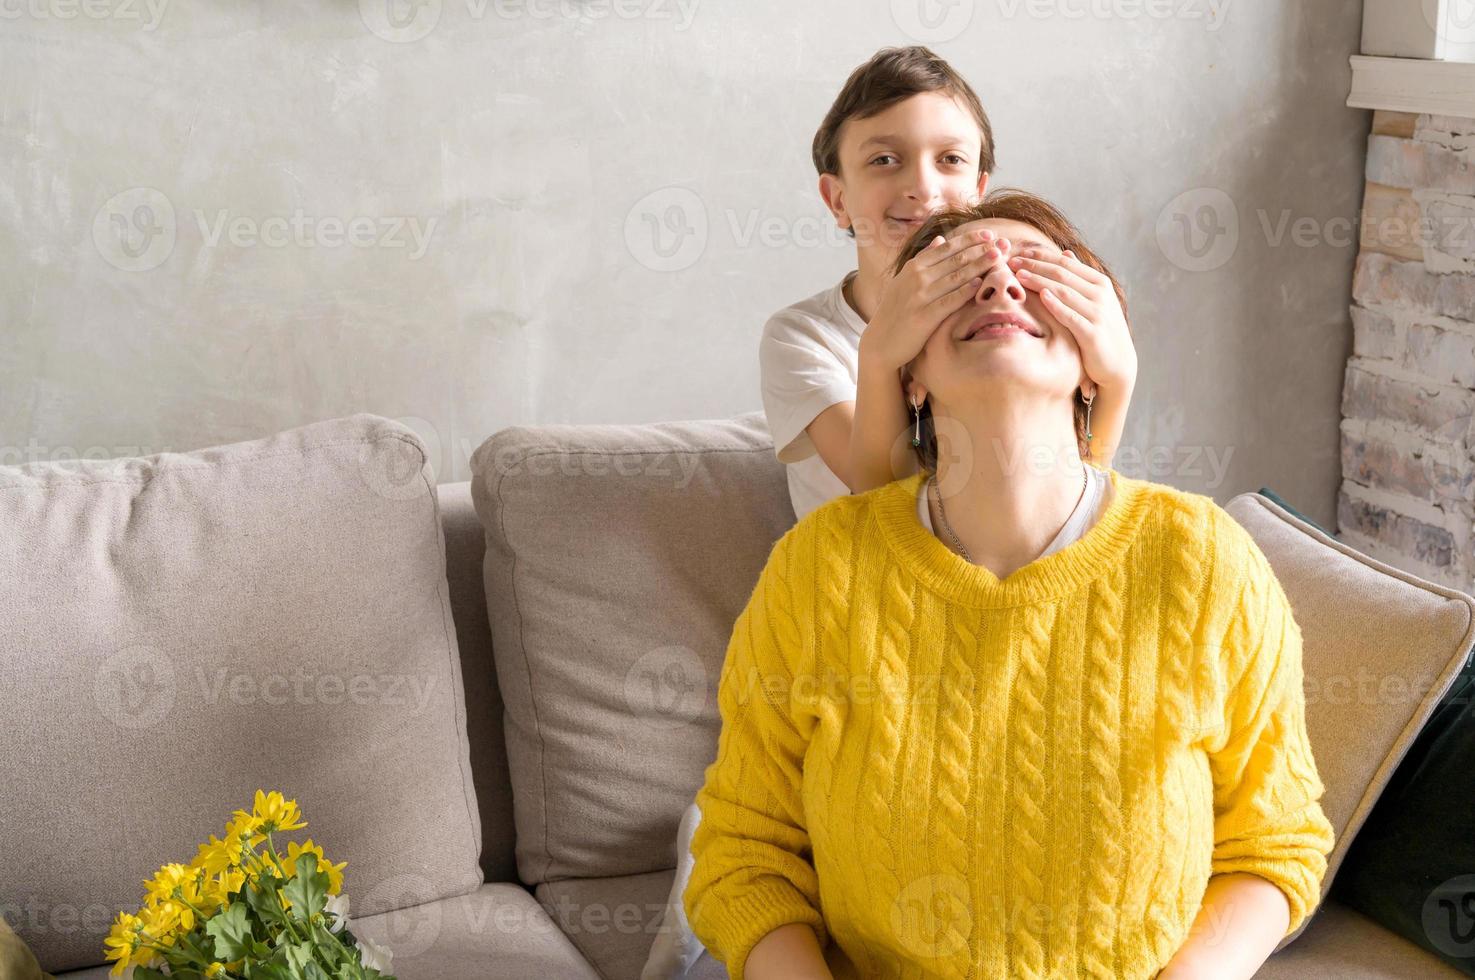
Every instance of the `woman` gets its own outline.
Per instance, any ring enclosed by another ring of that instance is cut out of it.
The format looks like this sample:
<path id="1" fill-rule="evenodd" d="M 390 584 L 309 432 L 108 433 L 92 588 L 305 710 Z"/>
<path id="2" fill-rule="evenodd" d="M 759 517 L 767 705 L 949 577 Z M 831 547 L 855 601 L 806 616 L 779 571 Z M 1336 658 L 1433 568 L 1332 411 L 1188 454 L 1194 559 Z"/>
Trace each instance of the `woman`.
<path id="1" fill-rule="evenodd" d="M 1048 203 L 1022 192 L 1002 192 L 974 207 L 934 213 L 898 258 L 898 268 L 936 237 L 994 232 L 1001 250 L 972 303 L 945 319 L 904 374 L 923 472 L 815 509 L 779 539 L 734 630 L 718 688 L 723 728 L 702 789 L 684 906 L 694 933 L 734 977 L 1248 977 L 1316 905 L 1333 837 L 1304 723 L 1300 636 L 1285 595 L 1252 538 L 1210 499 L 1084 463 L 1084 371 L 1062 307 L 1023 285 L 1031 274 L 1071 282 L 1085 296 L 1120 288 L 1067 220 Z M 1079 537 L 1053 550 L 1071 519 L 1085 526 Z"/>

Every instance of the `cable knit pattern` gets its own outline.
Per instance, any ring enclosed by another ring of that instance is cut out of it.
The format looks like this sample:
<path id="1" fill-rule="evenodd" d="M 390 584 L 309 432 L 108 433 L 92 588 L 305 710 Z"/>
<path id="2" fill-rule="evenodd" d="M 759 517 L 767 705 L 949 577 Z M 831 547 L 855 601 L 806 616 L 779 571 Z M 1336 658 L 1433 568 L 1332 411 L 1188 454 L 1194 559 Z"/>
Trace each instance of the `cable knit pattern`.
<path id="1" fill-rule="evenodd" d="M 753 945 L 784 923 L 810 924 L 836 978 L 1151 978 L 1185 941 L 1211 874 L 1239 871 L 1261 875 L 1286 893 L 1293 932 L 1317 905 L 1334 834 L 1319 804 L 1324 791 L 1306 735 L 1300 635 L 1284 592 L 1251 536 L 1210 498 L 1109 471 L 1114 490 L 1107 509 L 1079 540 L 1002 578 L 957 556 L 918 522 L 915 505 L 923 474 L 831 501 L 806 515 L 779 540 L 733 631 L 717 687 L 722 733 L 697 798 L 703 817 L 692 840 L 695 864 L 682 902 L 696 937 L 740 980 Z"/>

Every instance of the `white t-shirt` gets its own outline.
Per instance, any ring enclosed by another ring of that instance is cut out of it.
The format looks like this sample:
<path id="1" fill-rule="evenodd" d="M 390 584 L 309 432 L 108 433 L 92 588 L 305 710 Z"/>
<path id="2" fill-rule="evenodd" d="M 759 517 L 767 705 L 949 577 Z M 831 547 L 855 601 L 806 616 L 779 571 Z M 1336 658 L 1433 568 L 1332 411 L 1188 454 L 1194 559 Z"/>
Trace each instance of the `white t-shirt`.
<path id="1" fill-rule="evenodd" d="M 1089 478 L 1086 482 L 1086 486 L 1075 508 L 1057 535 L 1041 554 L 1039 558 L 1048 556 L 1076 541 L 1095 523 L 1111 489 L 1110 478 L 1106 470 L 1094 465 L 1086 464 L 1085 469 Z M 923 480 L 918 493 L 918 519 L 927 529 L 935 534 L 928 504 L 929 480 Z"/>
<path id="2" fill-rule="evenodd" d="M 767 320 L 760 343 L 760 373 L 763 406 L 778 460 L 784 464 L 796 519 L 850 490 L 824 462 L 805 429 L 826 407 L 857 398 L 859 345 L 866 323 L 844 298 L 843 285 L 857 274 L 853 270 L 835 285 L 776 312 Z"/>

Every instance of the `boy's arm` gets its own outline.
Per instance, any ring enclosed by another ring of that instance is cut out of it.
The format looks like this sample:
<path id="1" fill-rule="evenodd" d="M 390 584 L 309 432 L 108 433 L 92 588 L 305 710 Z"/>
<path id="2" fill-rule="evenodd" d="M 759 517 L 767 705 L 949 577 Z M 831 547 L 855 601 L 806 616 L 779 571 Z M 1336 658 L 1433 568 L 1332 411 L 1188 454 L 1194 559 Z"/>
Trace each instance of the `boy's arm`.
<path id="1" fill-rule="evenodd" d="M 1129 382 L 1125 387 L 1098 385 L 1090 416 L 1092 438 L 1088 443 L 1091 461 L 1104 469 L 1109 468 L 1121 442 L 1134 384 Z"/>
<path id="2" fill-rule="evenodd" d="M 898 372 L 867 356 L 863 343 L 858 369 L 857 396 L 848 447 L 850 470 L 849 484 L 853 493 L 861 493 L 917 472 L 919 463 L 910 443 L 911 412 L 907 405 Z"/>
<path id="3" fill-rule="evenodd" d="M 806 429 L 819 454 L 829 467 L 855 495 L 917 472 L 918 462 L 908 440 L 901 438 L 911 421 L 896 372 L 862 358 L 859 366 L 857 400 L 837 403 L 825 409 Z"/>

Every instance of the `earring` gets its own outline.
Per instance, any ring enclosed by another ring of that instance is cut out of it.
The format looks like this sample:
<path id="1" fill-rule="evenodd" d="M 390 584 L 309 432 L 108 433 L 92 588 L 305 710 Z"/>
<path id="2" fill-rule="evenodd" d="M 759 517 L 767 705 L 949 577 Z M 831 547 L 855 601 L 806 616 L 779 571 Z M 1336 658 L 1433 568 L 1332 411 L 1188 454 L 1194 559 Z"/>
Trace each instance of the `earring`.
<path id="1" fill-rule="evenodd" d="M 1095 397 L 1094 393 L 1088 400 L 1083 393 L 1082 397 L 1086 404 L 1087 408 L 1087 412 L 1085 424 L 1085 437 L 1088 442 L 1092 439 L 1090 427 L 1091 410 Z"/>
<path id="2" fill-rule="evenodd" d="M 911 401 L 914 414 L 914 435 L 911 442 L 913 447 L 918 447 L 921 445 L 920 434 L 920 410 L 917 402 L 914 397 Z"/>

